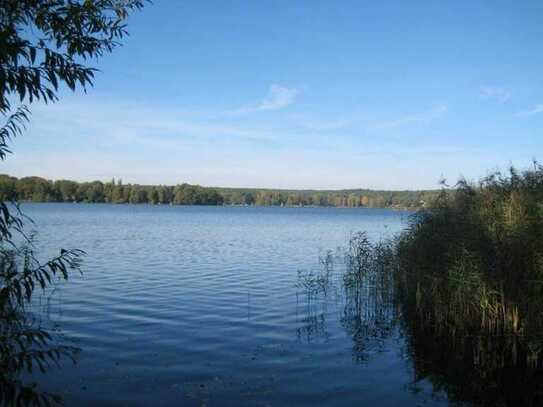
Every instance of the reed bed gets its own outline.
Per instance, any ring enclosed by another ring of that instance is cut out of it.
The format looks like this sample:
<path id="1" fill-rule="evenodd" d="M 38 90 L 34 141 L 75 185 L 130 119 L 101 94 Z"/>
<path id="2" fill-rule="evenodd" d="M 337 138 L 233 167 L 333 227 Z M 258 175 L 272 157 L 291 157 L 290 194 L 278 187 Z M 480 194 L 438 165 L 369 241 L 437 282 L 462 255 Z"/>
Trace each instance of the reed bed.
<path id="1" fill-rule="evenodd" d="M 406 339 L 407 351 L 414 363 L 414 387 L 420 379 L 430 380 L 436 392 L 444 391 L 452 402 L 494 406 L 543 405 L 543 167 L 535 162 L 533 169 L 521 173 L 512 168 L 507 174 L 494 173 L 475 184 L 462 180 L 453 188 L 444 187 L 431 206 L 413 215 L 405 231 L 394 239 L 373 244 L 363 232 L 352 236 L 344 253 L 342 267 L 337 271 L 332 265 L 339 257 L 330 255 L 322 260 L 322 271 L 300 273 L 298 287 L 305 292 L 309 301 L 339 293 L 343 306 L 339 322 L 353 339 L 353 354 L 357 361 L 365 358 L 369 340 L 389 335 L 392 326 L 399 321 Z"/>
<path id="2" fill-rule="evenodd" d="M 496 336 L 538 336 L 543 330 L 543 167 L 534 163 L 534 169 L 521 173 L 513 169 L 506 175 L 495 173 L 474 185 L 461 180 L 453 190 L 444 189 L 432 207 L 414 216 L 407 230 L 398 240 L 396 246 L 399 265 L 396 275 L 398 295 L 408 314 L 431 324 L 437 329 L 444 329 L 453 334 L 458 333 L 478 335 L 484 334 Z"/>

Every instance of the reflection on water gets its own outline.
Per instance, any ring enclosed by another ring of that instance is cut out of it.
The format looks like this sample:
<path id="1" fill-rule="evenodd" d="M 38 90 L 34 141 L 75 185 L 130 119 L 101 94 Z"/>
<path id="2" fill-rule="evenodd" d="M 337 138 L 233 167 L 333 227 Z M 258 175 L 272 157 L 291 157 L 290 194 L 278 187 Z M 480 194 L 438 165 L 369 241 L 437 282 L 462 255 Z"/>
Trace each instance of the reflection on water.
<path id="1" fill-rule="evenodd" d="M 414 379 L 409 387 L 412 392 L 420 391 L 419 382 L 428 381 L 432 384 L 434 392 L 444 392 L 451 402 L 490 406 L 543 406 L 543 337 L 491 336 L 455 334 L 454 327 L 437 329 L 409 312 L 409 308 L 403 306 L 394 291 L 394 257 L 385 244 L 372 244 L 364 233 L 352 236 L 344 256 L 328 254 L 320 263 L 324 266 L 321 272 L 298 273 L 300 281 L 297 286 L 302 289 L 306 297 L 304 324 L 299 330 L 299 339 L 311 342 L 314 337 L 327 337 L 327 308 L 340 303 L 339 321 L 348 337 L 352 339 L 353 362 L 365 362 L 376 351 L 385 350 L 386 342 L 398 329 L 406 343 L 408 357 L 414 367 Z M 329 298 L 331 292 L 335 294 L 341 293 L 339 298 L 335 295 Z"/>
<path id="2" fill-rule="evenodd" d="M 298 330 L 298 339 L 310 342 L 318 338 L 326 340 L 328 336 L 327 318 L 336 318 L 343 329 L 352 342 L 352 360 L 357 363 L 364 362 L 374 353 L 385 350 L 387 340 L 396 332 L 397 322 L 397 314 L 394 304 L 392 275 L 389 268 L 384 267 L 380 256 L 387 247 L 377 244 L 377 252 L 365 233 L 357 233 L 352 236 L 346 249 L 333 252 L 329 251 L 320 259 L 321 271 L 298 272 L 298 296 L 305 296 L 305 304 L 302 310 L 301 326 Z M 336 312 L 329 312 L 332 308 Z"/>
<path id="3" fill-rule="evenodd" d="M 543 371 L 541 358 L 535 358 L 529 354 L 528 338 L 501 337 L 457 337 L 449 335 L 441 335 L 430 327 L 426 327 L 415 322 L 405 323 L 410 353 L 414 364 L 416 378 L 429 380 L 435 388 L 446 392 L 451 401 L 468 402 L 478 405 L 497 406 L 543 406 Z"/>

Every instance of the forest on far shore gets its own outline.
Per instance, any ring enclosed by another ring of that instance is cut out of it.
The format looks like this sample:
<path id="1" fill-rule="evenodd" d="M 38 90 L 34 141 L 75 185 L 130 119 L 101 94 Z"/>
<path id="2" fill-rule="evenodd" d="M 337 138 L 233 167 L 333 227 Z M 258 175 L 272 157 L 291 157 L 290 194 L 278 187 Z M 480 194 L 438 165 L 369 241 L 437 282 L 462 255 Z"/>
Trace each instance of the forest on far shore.
<path id="1" fill-rule="evenodd" d="M 7 175 L 0 175 L 0 200 L 5 201 L 12 200 L 36 202 L 65 202 L 155 204 L 194 205 L 246 205 L 269 206 L 321 206 L 344 207 L 395 208 L 410 208 L 415 209 L 427 206 L 438 194 L 438 190 L 414 191 L 386 191 L 363 189 L 335 190 L 288 190 L 274 189 L 206 187 L 184 183 L 173 186 L 125 184 L 120 180 L 83 182 L 64 180 L 51 181 L 37 176 L 18 178 Z"/>

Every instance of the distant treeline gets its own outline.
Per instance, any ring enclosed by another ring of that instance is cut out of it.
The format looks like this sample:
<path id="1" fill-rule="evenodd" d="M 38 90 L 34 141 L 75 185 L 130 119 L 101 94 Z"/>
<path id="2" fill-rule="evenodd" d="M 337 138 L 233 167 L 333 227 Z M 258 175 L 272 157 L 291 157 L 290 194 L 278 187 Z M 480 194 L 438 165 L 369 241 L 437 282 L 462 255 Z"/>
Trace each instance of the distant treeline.
<path id="1" fill-rule="evenodd" d="M 174 186 L 160 185 L 156 186 L 132 184 L 123 184 L 121 180 L 106 182 L 97 181 L 89 182 L 78 182 L 67 180 L 50 181 L 40 177 L 15 178 L 8 175 L 0 175 L 0 199 L 4 201 L 15 199 L 21 201 L 44 202 L 133 203 L 192 205 L 247 205 L 270 206 L 317 206 L 391 208 L 417 208 L 424 207 L 437 196 L 437 191 L 381 191 L 360 189 L 333 191 L 307 190 L 280 190 L 241 188 L 222 188 L 204 187 L 185 183 Z"/>

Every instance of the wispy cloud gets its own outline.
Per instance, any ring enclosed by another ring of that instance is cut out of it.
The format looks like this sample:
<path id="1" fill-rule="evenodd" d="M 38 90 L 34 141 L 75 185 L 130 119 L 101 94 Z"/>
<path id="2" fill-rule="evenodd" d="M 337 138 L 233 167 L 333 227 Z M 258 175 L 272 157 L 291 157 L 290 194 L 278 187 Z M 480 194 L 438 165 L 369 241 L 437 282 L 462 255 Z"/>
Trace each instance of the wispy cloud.
<path id="1" fill-rule="evenodd" d="M 253 105 L 247 105 L 236 110 L 232 113 L 247 113 L 261 111 L 270 111 L 279 110 L 291 105 L 299 94 L 299 91 L 295 88 L 290 88 L 276 84 L 272 84 L 269 89 L 268 94 L 263 100 Z"/>
<path id="2" fill-rule="evenodd" d="M 426 111 L 410 115 L 405 116 L 397 119 L 391 120 L 377 124 L 374 128 L 377 129 L 384 129 L 400 127 L 406 125 L 427 123 L 432 121 L 441 117 L 448 112 L 448 107 L 445 105 L 438 105 Z"/>
<path id="3" fill-rule="evenodd" d="M 511 93 L 507 90 L 503 88 L 499 87 L 489 86 L 484 86 L 479 89 L 480 96 L 484 99 L 494 100 L 503 103 L 507 102 L 511 97 Z"/>
<path id="4" fill-rule="evenodd" d="M 517 113 L 516 116 L 520 117 L 521 116 L 529 116 L 541 113 L 543 113 L 543 104 L 537 104 L 531 109 L 526 111 L 522 111 Z"/>
<path id="5" fill-rule="evenodd" d="M 109 149 L 130 147 L 136 149 L 141 147 L 174 151 L 182 150 L 189 146 L 205 146 L 209 143 L 232 143 L 245 148 L 280 148 L 285 140 L 308 148 L 306 143 L 311 139 L 311 148 L 322 148 L 323 143 L 329 149 L 327 136 L 321 135 L 317 136 L 313 130 L 303 127 L 287 116 L 284 121 L 279 122 L 265 118 L 252 122 L 239 121 L 238 118 L 212 112 L 194 112 L 140 105 L 127 102 L 97 103 L 88 101 L 84 103 L 67 103 L 35 106 L 33 119 L 39 125 L 38 132 L 54 135 L 62 133 L 64 138 L 93 140 L 94 145 Z"/>
<path id="6" fill-rule="evenodd" d="M 273 128 L 265 124 L 238 124 L 202 114 L 186 114 L 180 111 L 128 104 L 110 104 L 100 105 L 93 103 L 76 104 L 65 103 L 38 107 L 34 109 L 35 131 L 51 135 L 62 134 L 65 139 L 92 141 L 93 145 L 108 150 L 121 149 L 129 147 L 133 149 L 143 148 L 147 149 L 171 151 L 182 151 L 195 146 L 202 148 L 208 144 L 226 142 L 242 145 L 258 145 L 267 146 L 277 142 L 278 137 Z"/>

